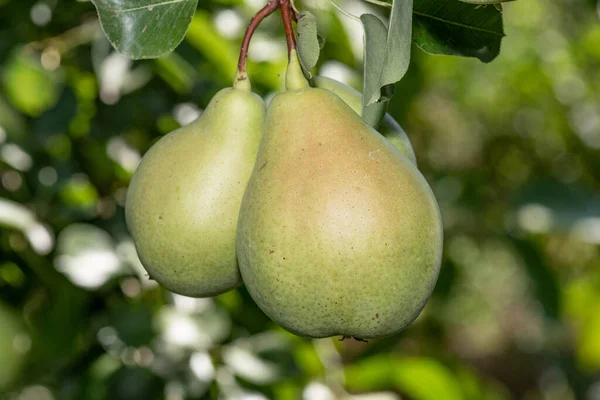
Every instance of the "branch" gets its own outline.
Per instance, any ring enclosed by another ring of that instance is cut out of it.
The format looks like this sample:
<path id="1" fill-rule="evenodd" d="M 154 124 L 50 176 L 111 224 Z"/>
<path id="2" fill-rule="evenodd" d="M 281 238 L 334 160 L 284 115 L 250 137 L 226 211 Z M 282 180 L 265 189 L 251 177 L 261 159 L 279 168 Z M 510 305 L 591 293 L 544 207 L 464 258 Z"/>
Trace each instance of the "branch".
<path id="1" fill-rule="evenodd" d="M 238 64 L 238 74 L 241 76 L 245 76 L 247 55 L 250 42 L 253 35 L 259 25 L 264 19 L 275 11 L 280 5 L 280 0 L 269 0 L 268 4 L 260 10 L 257 13 L 251 20 L 248 26 L 241 46 Z"/>
<path id="2" fill-rule="evenodd" d="M 296 49 L 296 44 L 292 24 L 292 9 L 290 0 L 280 0 L 280 7 L 282 15 L 286 36 L 288 48 L 288 53 Z"/>

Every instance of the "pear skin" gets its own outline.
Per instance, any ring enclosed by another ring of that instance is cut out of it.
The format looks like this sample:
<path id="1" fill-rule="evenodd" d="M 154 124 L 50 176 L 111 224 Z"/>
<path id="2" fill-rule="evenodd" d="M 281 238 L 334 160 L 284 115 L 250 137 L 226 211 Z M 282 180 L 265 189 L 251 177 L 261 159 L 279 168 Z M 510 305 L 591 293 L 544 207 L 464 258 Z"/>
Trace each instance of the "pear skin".
<path id="1" fill-rule="evenodd" d="M 439 273 L 442 251 L 442 225 L 437 202 L 424 177 L 402 153 L 363 121 L 342 99 L 328 90 L 288 85 L 288 91 L 277 95 L 268 106 L 264 132 L 256 163 L 242 202 L 238 224 L 237 251 L 241 275 L 251 296 L 268 316 L 287 330 L 301 336 L 317 338 L 337 335 L 370 338 L 389 336 L 401 331 L 419 315 L 434 288 Z"/>
<path id="2" fill-rule="evenodd" d="M 261 98 L 250 92 L 249 87 L 241 84 L 236 88 L 223 89 L 215 95 L 204 112 L 197 120 L 161 138 L 144 156 L 133 177 L 127 194 L 126 219 L 140 258 L 149 275 L 170 291 L 187 296 L 198 297 L 214 296 L 234 288 L 242 283 L 238 268 L 235 250 L 236 227 L 241 200 L 253 167 L 264 124 L 265 106 Z"/>
<path id="3" fill-rule="evenodd" d="M 405 132 L 395 119 L 387 112 L 382 122 L 378 129 L 379 133 L 381 134 L 397 148 L 417 166 L 416 155 L 408 137 Z M 329 90 L 336 94 L 343 100 L 358 114 L 362 114 L 362 94 L 351 87 L 329 77 L 317 76 L 312 78 L 313 83 L 317 88 L 321 88 Z"/>

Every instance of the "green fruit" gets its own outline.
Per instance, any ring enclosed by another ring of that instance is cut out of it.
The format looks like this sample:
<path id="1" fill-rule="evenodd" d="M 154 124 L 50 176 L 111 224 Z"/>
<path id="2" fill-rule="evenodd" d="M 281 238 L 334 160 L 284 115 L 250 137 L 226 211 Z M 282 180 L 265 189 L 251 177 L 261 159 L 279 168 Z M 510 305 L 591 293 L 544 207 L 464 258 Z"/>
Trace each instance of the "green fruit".
<path id="1" fill-rule="evenodd" d="M 301 336 L 322 337 L 337 335 L 371 338 L 393 335 L 411 323 L 422 310 L 434 287 L 439 272 L 442 250 L 442 225 L 437 203 L 426 181 L 414 165 L 396 148 L 370 127 L 339 97 L 328 90 L 304 87 L 297 82 L 296 60 L 288 68 L 288 91 L 277 95 L 268 107 L 263 135 L 255 166 L 242 202 L 237 237 L 237 251 L 241 274 L 251 296 L 267 315 L 286 329 Z"/>
<path id="2" fill-rule="evenodd" d="M 264 124 L 265 105 L 261 98 L 250 92 L 249 85 L 242 87 L 240 83 L 237 88 L 224 89 L 215 95 L 204 112 L 196 121 L 167 135 L 156 143 L 143 158 L 132 179 L 127 195 L 126 218 L 140 258 L 150 276 L 171 291 L 188 296 L 200 297 L 213 296 L 227 291 L 241 284 L 235 251 L 235 235 L 240 203 L 254 163 Z"/>
<path id="3" fill-rule="evenodd" d="M 23 321 L 7 307 L 0 302 L 0 393 L 10 387 L 21 371 L 25 360 L 25 356 L 24 352 L 28 349 L 23 348 L 24 344 L 18 342 L 23 342 L 28 343 L 29 337 L 25 328 Z"/>
<path id="4" fill-rule="evenodd" d="M 413 149 L 408 137 L 402 128 L 391 115 L 386 114 L 379 128 L 378 131 L 416 165 L 417 165 L 416 157 Z M 317 88 L 321 88 L 329 90 L 333 92 L 345 101 L 357 114 L 362 115 L 362 94 L 347 85 L 328 77 L 317 76 L 312 79 L 313 83 Z"/>

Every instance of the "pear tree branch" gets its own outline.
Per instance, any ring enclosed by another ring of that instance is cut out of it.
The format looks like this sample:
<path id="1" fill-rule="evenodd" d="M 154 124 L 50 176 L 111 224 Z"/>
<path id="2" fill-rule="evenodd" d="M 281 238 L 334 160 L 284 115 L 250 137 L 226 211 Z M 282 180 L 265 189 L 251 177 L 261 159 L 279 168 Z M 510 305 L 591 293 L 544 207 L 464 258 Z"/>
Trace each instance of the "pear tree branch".
<path id="1" fill-rule="evenodd" d="M 292 6 L 290 0 L 280 0 L 280 7 L 282 15 L 283 21 L 287 41 L 288 49 L 288 53 L 296 49 L 296 43 L 293 30 L 292 23 Z"/>
<path id="2" fill-rule="evenodd" d="M 249 45 L 252 37 L 257 28 L 262 21 L 280 7 L 280 0 L 269 0 L 268 4 L 260 10 L 257 13 L 251 20 L 248 26 L 244 36 L 240 51 L 240 54 L 238 64 L 238 71 L 241 77 L 245 75 L 247 64 L 247 57 Z"/>

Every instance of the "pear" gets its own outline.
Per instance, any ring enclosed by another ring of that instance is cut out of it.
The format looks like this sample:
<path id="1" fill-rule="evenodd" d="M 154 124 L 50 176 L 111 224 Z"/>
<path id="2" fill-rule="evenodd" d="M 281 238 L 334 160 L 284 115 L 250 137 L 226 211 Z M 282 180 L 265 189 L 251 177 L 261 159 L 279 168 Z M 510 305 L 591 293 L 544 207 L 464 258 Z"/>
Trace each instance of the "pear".
<path id="1" fill-rule="evenodd" d="M 405 132 L 395 119 L 387 112 L 382 122 L 378 129 L 378 131 L 416 165 L 417 165 L 416 157 L 412 146 Z M 313 84 L 318 88 L 326 89 L 332 91 L 348 104 L 357 114 L 362 115 L 362 94 L 351 87 L 345 84 L 328 77 L 320 76 L 312 77 Z"/>
<path id="2" fill-rule="evenodd" d="M 135 172 L 128 190 L 126 206 L 126 220 L 142 264 L 152 278 L 171 291 L 185 296 L 202 297 L 213 296 L 237 287 L 241 282 L 236 256 L 235 243 L 237 219 L 244 191 L 253 167 L 264 125 L 265 107 L 263 100 L 251 91 L 247 79 L 236 79 L 234 87 L 221 90 L 213 98 L 202 115 L 192 123 L 164 136 L 146 153 Z"/>
<path id="3" fill-rule="evenodd" d="M 387 140 L 364 122 L 341 98 L 326 89 L 308 88 L 293 51 L 286 78 L 287 91 L 276 95 L 267 108 L 265 128 L 256 163 L 242 202 L 238 224 L 237 249 L 240 271 L 250 295 L 265 313 L 284 328 L 297 335 L 316 338 L 339 335 L 360 338 L 374 338 L 392 335 L 402 330 L 419 315 L 434 288 L 439 272 L 442 250 L 442 226 L 438 205 L 428 184 L 412 162 Z"/>

